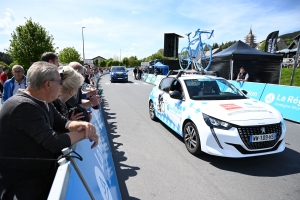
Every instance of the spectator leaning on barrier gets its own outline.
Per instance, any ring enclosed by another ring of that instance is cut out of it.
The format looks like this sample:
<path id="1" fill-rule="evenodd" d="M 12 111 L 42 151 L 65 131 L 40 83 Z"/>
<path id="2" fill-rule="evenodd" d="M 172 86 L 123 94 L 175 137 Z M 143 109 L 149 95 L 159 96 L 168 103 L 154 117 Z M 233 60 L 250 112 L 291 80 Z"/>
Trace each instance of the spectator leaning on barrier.
<path id="1" fill-rule="evenodd" d="M 14 65 L 12 69 L 13 77 L 5 82 L 2 97 L 2 103 L 3 105 L 5 101 L 12 96 L 19 90 L 17 89 L 25 89 L 26 87 L 26 77 L 24 74 L 24 68 L 20 65 Z"/>
<path id="2" fill-rule="evenodd" d="M 7 67 L 3 67 L 3 71 L 0 75 L 0 95 L 2 95 L 3 91 L 4 84 L 7 79 L 8 79 L 8 75 L 7 75 L 9 71 L 9 68 Z"/>
<path id="3" fill-rule="evenodd" d="M 0 194 L 2 199 L 46 199 L 50 190 L 57 169 L 55 157 L 62 149 L 74 144 L 86 138 L 93 142 L 92 148 L 97 146 L 99 137 L 94 126 L 88 122 L 78 121 L 69 121 L 65 118 L 56 110 L 51 102 L 57 98 L 61 87 L 61 79 L 56 66 L 49 63 L 40 61 L 32 64 L 27 73 L 27 86 L 26 90 L 20 90 L 13 96 L 6 101 L 0 112 L 0 156 L 1 160 L 0 165 Z M 65 132 L 59 135 L 57 131 Z"/>
<path id="4" fill-rule="evenodd" d="M 77 106 L 75 105 L 80 104 L 83 108 L 87 109 L 97 105 L 102 101 L 101 97 L 96 96 L 97 92 L 98 92 L 96 88 L 93 88 L 85 94 L 88 97 L 90 97 L 89 100 L 85 99 L 82 99 L 82 92 L 81 88 L 79 88 L 77 94 L 69 99 L 67 102 L 71 104 L 73 106 Z M 84 71 L 83 67 L 80 63 L 76 62 L 72 62 L 68 65 L 71 67 L 75 70 L 79 72 L 83 77 L 84 75 Z"/>
<path id="5" fill-rule="evenodd" d="M 68 66 L 62 66 L 64 67 L 59 67 L 59 73 L 61 78 L 63 82 L 59 92 L 58 98 L 52 102 L 56 109 L 66 118 L 72 120 L 78 120 L 84 117 L 81 112 L 76 114 L 74 113 L 75 111 L 72 112 L 70 116 L 69 115 L 69 109 L 71 106 L 66 105 L 66 101 L 76 94 L 83 83 L 84 78 L 81 75 L 81 74 L 74 70 L 72 67 Z"/>
<path id="6" fill-rule="evenodd" d="M 51 52 L 47 52 L 43 53 L 41 57 L 41 61 L 43 61 L 51 63 L 57 66 L 58 68 L 59 66 L 58 57 L 55 53 Z"/>
<path id="7" fill-rule="evenodd" d="M 90 78 L 91 70 L 89 66 L 90 65 L 86 65 L 84 66 L 86 70 L 85 69 L 84 81 L 85 83 L 89 84 L 93 83 L 92 82 Z"/>
<path id="8" fill-rule="evenodd" d="M 242 66 L 240 69 L 239 75 L 238 73 L 236 81 L 240 82 L 239 81 L 247 82 L 249 77 L 249 75 Z"/>

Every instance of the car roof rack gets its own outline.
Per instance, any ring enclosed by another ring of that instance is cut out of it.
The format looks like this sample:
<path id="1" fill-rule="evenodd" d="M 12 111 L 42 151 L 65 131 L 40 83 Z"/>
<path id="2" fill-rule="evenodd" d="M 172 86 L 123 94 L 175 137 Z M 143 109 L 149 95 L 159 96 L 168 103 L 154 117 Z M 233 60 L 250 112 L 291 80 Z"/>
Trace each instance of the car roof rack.
<path id="1" fill-rule="evenodd" d="M 219 77 L 219 75 L 218 71 L 209 71 L 203 70 L 199 71 L 193 70 L 170 70 L 167 75 L 166 77 L 169 77 L 171 75 L 176 75 L 176 79 L 178 79 L 182 74 L 187 73 L 195 74 L 200 75 L 207 75 Z"/>

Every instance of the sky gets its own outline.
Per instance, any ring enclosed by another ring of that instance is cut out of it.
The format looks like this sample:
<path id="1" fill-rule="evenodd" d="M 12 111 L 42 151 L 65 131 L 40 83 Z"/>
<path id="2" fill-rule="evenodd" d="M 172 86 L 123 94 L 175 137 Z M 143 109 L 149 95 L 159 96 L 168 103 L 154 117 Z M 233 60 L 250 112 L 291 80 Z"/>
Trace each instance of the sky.
<path id="1" fill-rule="evenodd" d="M 84 50 L 86 59 L 91 59 L 98 56 L 119 60 L 125 57 L 135 56 L 139 59 L 148 57 L 164 47 L 164 33 L 175 33 L 184 37 L 179 39 L 179 51 L 189 43 L 185 34 L 193 32 L 199 28 L 203 30 L 214 30 L 214 36 L 205 42 L 209 44 L 238 40 L 244 41 L 245 36 L 249 33 L 251 27 L 257 43 L 265 39 L 269 33 L 279 30 L 279 35 L 294 32 L 300 30 L 300 0 L 232 0 L 228 1 L 224 0 L 119 0 L 112 1 L 108 0 L 48 0 L 44 1 L 36 0 L 0 0 L 0 52 L 4 52 L 10 45 L 11 34 L 21 25 L 25 25 L 26 19 L 32 18 L 33 22 L 39 23 L 54 39 L 55 47 L 59 47 L 56 53 L 67 47 L 74 47 L 83 56 L 83 47 L 82 32 L 84 37 Z"/>

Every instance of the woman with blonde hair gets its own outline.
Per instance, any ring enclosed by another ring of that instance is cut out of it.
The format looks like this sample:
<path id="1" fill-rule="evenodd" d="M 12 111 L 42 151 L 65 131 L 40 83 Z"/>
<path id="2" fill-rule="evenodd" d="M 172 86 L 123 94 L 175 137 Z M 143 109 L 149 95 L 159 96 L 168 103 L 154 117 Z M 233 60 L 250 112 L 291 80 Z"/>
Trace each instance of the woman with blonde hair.
<path id="1" fill-rule="evenodd" d="M 59 72 L 61 77 L 62 83 L 59 94 L 58 99 L 52 102 L 53 104 L 60 113 L 66 118 L 72 120 L 79 120 L 84 117 L 83 113 L 81 112 L 80 112 L 76 114 L 74 110 L 69 116 L 69 109 L 73 106 L 67 104 L 66 102 L 73 96 L 77 94 L 78 89 L 82 86 L 84 81 L 84 77 L 78 72 L 71 67 L 69 66 L 64 66 L 59 68 Z"/>

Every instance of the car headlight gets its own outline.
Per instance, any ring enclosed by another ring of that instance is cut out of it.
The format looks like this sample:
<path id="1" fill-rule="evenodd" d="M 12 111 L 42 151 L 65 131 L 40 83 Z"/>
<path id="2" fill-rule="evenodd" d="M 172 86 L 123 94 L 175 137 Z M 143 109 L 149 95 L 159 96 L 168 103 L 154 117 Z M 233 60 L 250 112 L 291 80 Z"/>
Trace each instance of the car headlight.
<path id="1" fill-rule="evenodd" d="M 216 128 L 221 129 L 228 130 L 233 127 L 232 126 L 231 124 L 221 120 L 214 118 L 203 113 L 203 116 L 204 120 L 208 126 L 212 128 Z"/>

